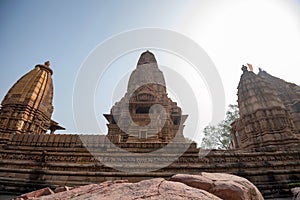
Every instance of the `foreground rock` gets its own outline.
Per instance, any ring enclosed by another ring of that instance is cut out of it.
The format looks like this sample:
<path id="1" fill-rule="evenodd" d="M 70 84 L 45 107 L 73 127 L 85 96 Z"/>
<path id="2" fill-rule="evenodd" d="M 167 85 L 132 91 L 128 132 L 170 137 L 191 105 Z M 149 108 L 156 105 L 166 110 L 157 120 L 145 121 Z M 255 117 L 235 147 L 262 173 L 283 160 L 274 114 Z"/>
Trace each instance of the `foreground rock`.
<path id="1" fill-rule="evenodd" d="M 250 182 L 247 179 L 240 177 L 228 174 L 220 173 L 207 173 L 203 172 L 198 175 L 179 174 L 175 175 L 171 178 L 171 181 L 175 181 L 179 182 L 184 183 L 189 186 L 200 189 L 205 190 L 223 199 L 228 200 L 263 200 L 264 198 L 256 187 Z"/>
<path id="2" fill-rule="evenodd" d="M 52 200 L 56 199 L 63 200 L 61 199 L 83 200 L 87 199 L 91 200 L 95 199 L 108 200 L 129 199 L 127 200 L 136 199 L 145 199 L 160 200 L 164 199 L 177 200 L 191 199 L 198 200 L 219 200 L 221 199 L 203 190 L 198 189 L 190 187 L 182 183 L 177 182 L 167 181 L 161 178 L 155 178 L 157 179 L 146 180 L 136 183 L 127 183 L 123 181 L 105 182 L 101 184 L 93 184 L 76 188 L 70 190 L 48 195 L 46 196 L 41 196 L 33 198 L 27 198 L 25 194 L 16 199 L 20 200 L 25 199 L 31 199 Z"/>
<path id="3" fill-rule="evenodd" d="M 300 200 L 300 187 L 296 187 L 296 188 L 291 189 L 291 191 L 293 194 L 293 200 Z"/>
<path id="4" fill-rule="evenodd" d="M 32 199 L 36 199 L 38 197 L 54 194 L 54 193 L 51 189 L 47 187 L 48 188 L 45 188 L 31 192 L 24 194 L 19 197 L 15 198 L 18 199 L 22 200 L 25 199 L 23 200 Z"/>
<path id="5" fill-rule="evenodd" d="M 56 188 L 53 192 L 50 188 L 46 188 L 25 194 L 15 199 L 18 200 L 24 200 L 31 199 L 50 200 L 57 199 L 61 200 L 65 199 L 82 200 L 88 199 L 91 200 L 95 199 L 108 200 L 115 199 L 113 200 L 123 199 L 127 200 L 136 199 L 160 199 L 181 200 L 185 199 L 202 200 L 217 200 L 221 199 L 228 200 L 263 200 L 262 196 L 256 187 L 252 183 L 245 179 L 237 176 L 220 173 L 200 173 L 200 175 L 195 175 L 181 174 L 175 175 L 168 181 L 162 178 L 156 178 L 154 179 L 141 181 L 137 183 L 130 183 L 125 180 L 109 181 L 99 184 L 93 184 L 74 188 L 64 187 Z"/>

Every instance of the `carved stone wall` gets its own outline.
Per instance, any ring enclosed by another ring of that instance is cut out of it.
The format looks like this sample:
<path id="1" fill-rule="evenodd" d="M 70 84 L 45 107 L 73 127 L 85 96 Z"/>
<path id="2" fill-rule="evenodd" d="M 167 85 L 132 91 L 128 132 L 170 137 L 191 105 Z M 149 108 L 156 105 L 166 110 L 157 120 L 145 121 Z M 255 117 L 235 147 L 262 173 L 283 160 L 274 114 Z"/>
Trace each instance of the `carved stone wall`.
<path id="1" fill-rule="evenodd" d="M 98 183 L 109 180 L 123 179 L 127 179 L 134 182 L 150 178 L 159 177 L 168 178 L 175 174 L 181 173 L 192 174 L 196 174 L 203 171 L 210 172 L 222 172 L 235 174 L 246 178 L 256 185 L 265 197 L 277 197 L 289 196 L 289 184 L 299 182 L 300 178 L 300 160 L 299 149 L 295 151 L 259 152 L 249 152 L 233 150 L 224 151 L 218 150 L 211 151 L 205 156 L 197 149 L 195 143 L 183 154 L 177 158 L 177 154 L 166 154 L 149 158 L 140 153 L 145 149 L 158 148 L 162 147 L 163 143 L 123 143 L 123 148 L 138 154 L 129 156 L 127 152 L 116 151 L 111 148 L 111 144 L 102 136 L 89 135 L 84 136 L 84 142 L 81 142 L 78 135 L 37 135 L 22 137 L 16 134 L 6 146 L 0 149 L 0 189 L 7 192 L 12 191 L 24 192 L 45 187 L 56 187 L 64 185 L 70 186 L 81 185 L 92 183 Z M 144 172 L 147 167 L 164 162 L 172 162 L 167 166 L 157 170 L 149 172 Z M 107 166 L 115 163 L 121 163 L 127 168 L 132 170 L 120 171 Z M 93 147 L 93 154 L 83 147 L 85 146 Z M 180 148 L 180 144 L 175 144 L 174 150 Z"/>

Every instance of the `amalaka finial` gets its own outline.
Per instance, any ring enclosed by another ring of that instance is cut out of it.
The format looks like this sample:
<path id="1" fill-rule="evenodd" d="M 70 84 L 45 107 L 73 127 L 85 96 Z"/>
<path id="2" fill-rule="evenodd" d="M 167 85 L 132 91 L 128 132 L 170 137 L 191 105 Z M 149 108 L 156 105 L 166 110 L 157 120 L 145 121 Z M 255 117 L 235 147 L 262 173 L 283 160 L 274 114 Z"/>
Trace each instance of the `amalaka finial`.
<path id="1" fill-rule="evenodd" d="M 248 71 L 247 66 L 243 65 L 241 69 L 242 69 L 243 73 L 244 72 Z"/>
<path id="2" fill-rule="evenodd" d="M 44 64 L 45 66 L 50 67 L 50 61 L 46 61 Z"/>
<path id="3" fill-rule="evenodd" d="M 148 50 L 144 52 L 143 52 L 140 57 L 138 61 L 138 65 L 140 65 L 150 63 L 157 63 L 157 62 L 153 53 L 152 53 Z"/>
<path id="4" fill-rule="evenodd" d="M 45 64 L 39 64 L 34 67 L 37 68 L 37 67 L 41 69 L 43 69 L 51 73 L 52 76 L 53 72 L 51 68 L 50 67 L 50 61 L 46 61 L 46 62 L 43 63 Z"/>

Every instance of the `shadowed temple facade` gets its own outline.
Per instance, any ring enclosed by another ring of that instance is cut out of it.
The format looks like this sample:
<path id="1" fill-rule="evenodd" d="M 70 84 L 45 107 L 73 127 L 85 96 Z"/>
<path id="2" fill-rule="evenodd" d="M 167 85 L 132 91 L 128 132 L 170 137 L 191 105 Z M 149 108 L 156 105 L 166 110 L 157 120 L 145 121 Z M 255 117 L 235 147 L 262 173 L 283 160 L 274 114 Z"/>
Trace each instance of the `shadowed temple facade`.
<path id="1" fill-rule="evenodd" d="M 0 191 L 5 192 L 24 192 L 46 187 L 54 188 L 62 185 L 75 186 L 112 180 L 125 179 L 133 182 L 156 177 L 168 178 L 175 174 L 196 174 L 200 172 L 225 172 L 245 177 L 255 184 L 265 197 L 285 197 L 291 195 L 289 185 L 300 181 L 300 144 L 299 140 L 300 128 L 300 91 L 299 86 L 274 77 L 262 70 L 257 74 L 247 70 L 245 66 L 238 86 L 238 104 L 240 116 L 232 125 L 231 133 L 232 137 L 233 149 L 227 150 L 204 150 L 197 147 L 196 142 L 188 143 L 183 134 L 184 124 L 188 115 L 184 114 L 180 107 L 168 97 L 164 76 L 158 65 L 153 53 L 147 51 L 142 53 L 129 79 L 127 89 L 123 97 L 113 105 L 109 113 L 103 115 L 107 119 L 108 135 L 68 134 L 57 134 L 54 130 L 65 129 L 52 119 L 53 107 L 52 102 L 53 98 L 52 71 L 49 62 L 39 65 L 19 79 L 12 87 L 2 101 L 0 111 Z M 159 150 L 159 156 L 150 153 Z M 163 163 L 169 163 L 160 167 L 153 167 Z M 181 148 L 185 148 L 183 153 L 178 153 Z M 167 146 L 169 150 L 160 150 Z"/>

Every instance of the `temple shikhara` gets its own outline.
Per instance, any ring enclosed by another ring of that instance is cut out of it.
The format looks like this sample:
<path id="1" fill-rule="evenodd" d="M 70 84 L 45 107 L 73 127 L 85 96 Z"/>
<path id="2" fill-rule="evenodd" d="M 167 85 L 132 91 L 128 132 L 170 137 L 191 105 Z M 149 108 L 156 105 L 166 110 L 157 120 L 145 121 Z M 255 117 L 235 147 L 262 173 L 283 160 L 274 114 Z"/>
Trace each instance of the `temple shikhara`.
<path id="1" fill-rule="evenodd" d="M 232 139 L 232 150 L 212 150 L 204 156 L 195 142 L 189 142 L 184 136 L 184 124 L 188 117 L 188 113 L 184 113 L 184 108 L 180 108 L 167 94 L 167 87 L 163 73 L 160 69 L 153 53 L 147 51 L 142 53 L 129 79 L 127 89 L 123 97 L 113 105 L 109 113 L 102 113 L 107 121 L 108 133 L 104 135 L 70 134 L 59 134 L 54 131 L 65 129 L 52 119 L 53 107 L 53 95 L 52 70 L 49 62 L 37 65 L 14 84 L 3 99 L 0 109 L 0 190 L 7 192 L 26 192 L 45 187 L 76 186 L 91 183 L 97 183 L 109 180 L 126 179 L 133 182 L 156 177 L 168 178 L 175 174 L 196 174 L 200 172 L 223 172 L 238 175 L 246 178 L 256 185 L 265 197 L 282 197 L 290 195 L 290 185 L 300 181 L 300 86 L 275 77 L 262 70 L 256 74 L 243 65 L 242 73 L 237 92 L 238 96 L 239 118 L 232 123 L 231 133 Z M 160 152 L 159 156 L 145 157 L 143 153 L 154 152 L 167 146 L 169 150 Z M 172 162 L 159 168 L 152 167 L 168 161 Z M 186 148 L 184 152 L 178 154 L 178 149 Z"/>
<path id="2" fill-rule="evenodd" d="M 53 111 L 53 107 L 52 103 L 53 99 L 53 91 L 52 76 L 53 72 L 50 68 L 50 62 L 48 61 L 42 65 L 38 65 L 32 70 L 19 79 L 8 92 L 1 103 L 0 118 L 0 133 L 9 136 L 13 134 L 46 134 L 47 130 L 50 130 L 52 134 L 56 129 L 64 130 L 64 128 L 58 125 L 58 123 L 51 119 Z"/>
<path id="3" fill-rule="evenodd" d="M 247 149 L 258 151 L 264 151 L 280 149 L 289 149 L 295 147 L 299 147 L 300 129 L 299 123 L 300 115 L 300 87 L 295 84 L 293 84 L 272 76 L 266 72 L 261 70 L 257 75 L 250 71 L 248 71 L 246 66 L 242 66 L 243 73 L 238 88 L 238 103 L 240 118 L 233 123 L 232 133 L 234 145 L 236 148 Z"/>
<path id="4" fill-rule="evenodd" d="M 142 54 L 137 64 L 137 68 L 132 73 L 129 80 L 127 91 L 124 97 L 112 107 L 110 115 L 104 115 L 108 121 L 108 138 L 115 143 L 138 142 L 162 142 L 167 143 L 175 137 L 184 140 L 183 135 L 183 124 L 187 117 L 187 115 L 183 115 L 180 107 L 167 96 L 166 87 L 163 73 L 159 70 L 158 65 L 154 56 L 151 52 L 147 51 Z"/>

